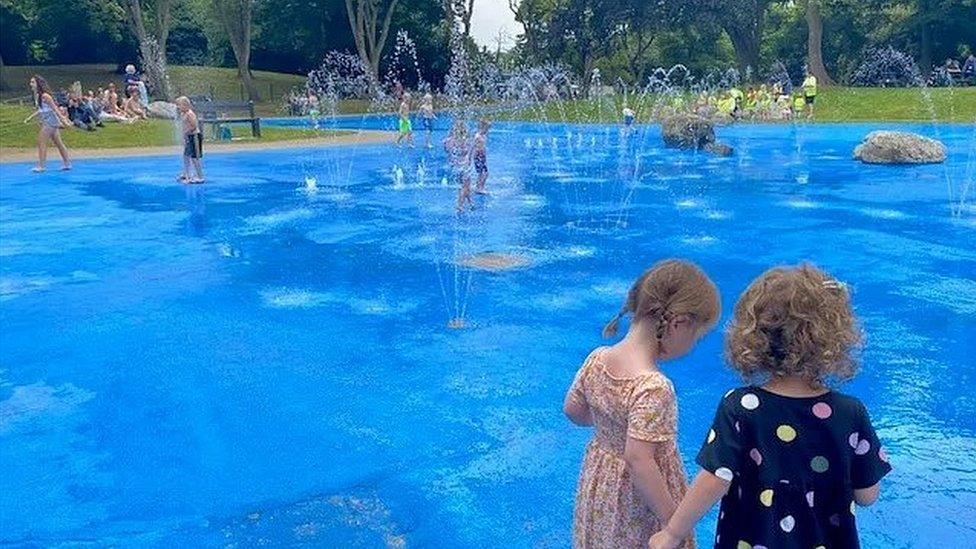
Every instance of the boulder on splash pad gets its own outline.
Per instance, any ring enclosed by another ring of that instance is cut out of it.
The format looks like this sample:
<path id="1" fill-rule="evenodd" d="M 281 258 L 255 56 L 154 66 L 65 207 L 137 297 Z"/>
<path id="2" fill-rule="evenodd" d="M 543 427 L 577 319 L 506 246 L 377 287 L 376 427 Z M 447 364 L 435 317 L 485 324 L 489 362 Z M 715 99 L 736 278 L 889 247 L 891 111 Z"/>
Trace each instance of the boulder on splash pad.
<path id="1" fill-rule="evenodd" d="M 530 259 L 524 255 L 507 253 L 491 252 L 486 252 L 465 256 L 459 259 L 458 264 L 464 267 L 494 272 L 514 269 L 524 267 L 531 264 Z"/>
<path id="2" fill-rule="evenodd" d="M 722 156 L 729 156 L 733 152 L 731 147 L 717 142 L 714 130 L 714 122 L 709 118 L 691 114 L 677 114 L 662 120 L 662 136 L 666 146 L 675 148 L 695 150 L 702 150 Z"/>
<path id="3" fill-rule="evenodd" d="M 874 131 L 867 135 L 863 142 L 854 149 L 854 159 L 871 164 L 917 164 L 940 163 L 945 161 L 947 151 L 945 145 L 936 140 L 912 133 L 892 131 Z"/>

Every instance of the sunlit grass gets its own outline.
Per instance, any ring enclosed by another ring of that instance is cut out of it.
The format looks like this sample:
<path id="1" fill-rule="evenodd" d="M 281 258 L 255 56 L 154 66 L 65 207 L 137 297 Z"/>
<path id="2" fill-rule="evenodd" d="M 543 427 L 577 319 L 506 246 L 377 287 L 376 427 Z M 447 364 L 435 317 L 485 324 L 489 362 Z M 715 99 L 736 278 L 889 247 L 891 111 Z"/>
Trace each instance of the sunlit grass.
<path id="1" fill-rule="evenodd" d="M 106 122 L 103 127 L 91 132 L 72 127 L 62 130 L 62 135 L 68 147 L 90 149 L 162 146 L 176 145 L 181 138 L 173 121 L 149 119 L 135 122 L 130 124 L 110 123 Z M 38 129 L 36 118 L 28 124 L 24 124 L 23 120 L 34 111 L 30 107 L 22 106 L 0 105 L 0 147 L 15 149 L 35 147 Z M 230 125 L 235 142 L 268 142 L 311 139 L 322 137 L 335 136 L 353 133 L 348 131 L 314 131 L 309 129 L 285 127 L 263 127 L 261 139 L 252 138 L 250 126 L 246 124 Z M 207 138 L 211 137 L 208 129 Z"/>
<path id="2" fill-rule="evenodd" d="M 846 88 L 838 87 L 821 89 L 815 104 L 815 122 L 892 121 L 931 121 L 976 123 L 976 87 L 919 89 L 915 88 Z M 620 122 L 623 105 L 623 96 L 614 96 L 600 99 L 560 101 L 531 105 L 525 108 L 500 112 L 492 115 L 493 118 L 547 121 L 585 122 Z M 627 105 L 636 112 L 639 122 L 650 119 L 654 98 L 650 96 L 630 96 Z M 688 96 L 684 99 L 691 102 L 694 97 Z"/>

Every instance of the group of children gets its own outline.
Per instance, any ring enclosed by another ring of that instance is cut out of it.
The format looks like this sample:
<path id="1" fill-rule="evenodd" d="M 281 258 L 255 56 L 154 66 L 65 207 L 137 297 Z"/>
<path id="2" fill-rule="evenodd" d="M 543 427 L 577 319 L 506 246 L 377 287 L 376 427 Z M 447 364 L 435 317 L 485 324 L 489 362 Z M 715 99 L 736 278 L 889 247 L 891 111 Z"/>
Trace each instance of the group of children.
<path id="1" fill-rule="evenodd" d="M 459 214 L 467 208 L 474 208 L 473 194 L 487 195 L 486 185 L 488 177 L 487 148 L 487 138 L 491 123 L 485 119 L 478 119 L 478 128 L 474 136 L 469 138 L 469 132 L 466 121 L 459 117 L 454 120 L 450 131 L 443 144 L 447 156 L 452 178 L 460 187 L 455 208 Z M 410 92 L 401 92 L 398 113 L 398 131 L 396 141 L 398 146 L 404 141 L 413 147 L 413 130 L 410 115 Z M 426 148 L 432 148 L 433 123 L 436 118 L 432 95 L 428 93 L 423 96 L 419 109 L 419 112 L 426 138 Z M 477 179 L 472 190 L 472 170 Z"/>
<path id="2" fill-rule="evenodd" d="M 777 81 L 771 85 L 763 84 L 757 87 L 750 86 L 745 93 L 736 87 L 732 87 L 718 94 L 701 92 L 690 105 L 690 109 L 696 114 L 706 117 L 719 117 L 735 120 L 794 120 L 804 115 L 808 120 L 814 117 L 814 105 L 818 92 L 816 77 L 809 73 L 804 80 L 800 91 L 795 94 Z M 656 117 L 689 110 L 689 105 L 684 97 L 678 93 L 659 105 L 661 111 L 654 113 Z M 636 120 L 636 113 L 625 105 L 622 111 L 623 124 L 627 127 L 632 126 Z"/>
<path id="3" fill-rule="evenodd" d="M 412 148 L 414 144 L 413 139 L 413 130 L 411 118 L 410 119 L 411 107 L 410 103 L 412 97 L 409 92 L 402 91 L 399 95 L 398 119 L 396 143 L 398 146 L 405 140 Z M 430 93 L 426 93 L 422 99 L 419 108 L 419 112 L 426 138 L 425 145 L 428 148 L 432 148 L 433 123 L 436 118 L 436 114 L 433 104 L 433 97 Z"/>
<path id="4" fill-rule="evenodd" d="M 31 171 L 43 173 L 46 169 L 47 151 L 49 143 L 53 143 L 58 150 L 62 159 L 61 170 L 70 170 L 72 166 L 69 152 L 63 141 L 60 130 L 78 123 L 68 117 L 72 108 L 80 109 L 81 99 L 73 96 L 67 109 L 61 107 L 55 99 L 51 89 L 46 80 L 39 75 L 32 75 L 28 84 L 33 96 L 35 111 L 24 121 L 25 123 L 36 117 L 41 121 L 37 139 L 38 153 L 38 163 Z M 199 122 L 189 99 L 184 96 L 175 100 L 184 138 L 183 159 L 183 171 L 178 178 L 182 183 L 203 183 L 204 179 L 201 162 L 202 156 L 202 133 Z M 114 105 L 118 99 L 112 83 L 106 91 L 106 105 Z M 136 102 L 141 87 L 129 82 L 128 88 L 132 90 L 131 101 Z M 134 68 L 130 65 L 127 69 L 127 79 L 135 78 Z M 106 108 L 105 116 L 114 116 L 113 111 Z M 89 92 L 91 101 L 103 95 L 93 96 Z M 191 165 L 195 175 L 191 176 Z"/>
<path id="5" fill-rule="evenodd" d="M 444 141 L 444 147 L 447 154 L 452 177 L 459 186 L 459 192 L 456 205 L 457 212 L 461 213 L 467 208 L 474 209 L 473 194 L 487 195 L 486 184 L 488 177 L 487 152 L 487 136 L 491 124 L 485 119 L 478 119 L 478 129 L 473 137 L 469 139 L 466 121 L 458 117 L 454 122 L 448 136 Z M 477 179 L 473 192 L 471 186 L 472 166 Z"/>
<path id="6" fill-rule="evenodd" d="M 621 310 L 604 330 L 605 337 L 613 335 L 622 316 L 632 317 L 627 335 L 615 345 L 594 350 L 579 369 L 564 401 L 564 412 L 575 424 L 596 427 L 583 459 L 574 512 L 573 545 L 578 548 L 647 547 L 653 549 L 694 548 L 693 527 L 716 502 L 721 501 L 714 547 L 722 549 L 764 549 L 769 548 L 846 549 L 859 547 L 854 508 L 873 504 L 879 496 L 879 481 L 892 469 L 861 401 L 832 389 L 831 382 L 852 379 L 858 367 L 853 355 L 862 340 L 846 286 L 812 265 L 773 268 L 754 280 L 740 297 L 724 338 L 728 363 L 751 384 L 725 392 L 696 459 L 702 469 L 689 488 L 676 443 L 676 398 L 673 386 L 658 364 L 684 355 L 716 324 L 721 312 L 717 287 L 699 267 L 681 260 L 665 260 L 645 272 L 632 286 Z"/>
<path id="7" fill-rule="evenodd" d="M 763 84 L 758 87 L 749 87 L 746 93 L 734 87 L 726 91 L 718 99 L 713 95 L 701 94 L 696 105 L 696 110 L 703 113 L 716 112 L 737 119 L 763 120 L 763 121 L 780 119 L 791 120 L 804 116 L 808 119 L 812 119 L 815 100 L 817 95 L 817 78 L 811 74 L 807 74 L 800 91 L 794 95 L 790 89 L 784 89 L 783 83 L 775 82 L 771 85 Z"/>

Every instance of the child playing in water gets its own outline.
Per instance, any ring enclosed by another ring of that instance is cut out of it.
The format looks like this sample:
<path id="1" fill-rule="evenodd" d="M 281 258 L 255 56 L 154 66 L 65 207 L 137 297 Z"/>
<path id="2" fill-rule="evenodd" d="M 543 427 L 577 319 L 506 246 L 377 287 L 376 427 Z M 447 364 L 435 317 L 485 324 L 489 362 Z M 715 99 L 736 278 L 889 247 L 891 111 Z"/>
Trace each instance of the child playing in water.
<path id="1" fill-rule="evenodd" d="M 471 161 L 470 148 L 467 137 L 468 129 L 463 119 L 458 118 L 454 120 L 449 136 L 444 141 L 444 148 L 447 153 L 452 175 L 459 184 L 459 193 L 456 206 L 458 213 L 462 212 L 466 205 L 473 209 L 474 205 L 471 195 L 471 188 L 470 165 Z"/>
<path id="2" fill-rule="evenodd" d="M 307 99 L 306 101 L 308 114 L 312 123 L 314 129 L 319 129 L 319 123 L 318 118 L 320 113 L 319 106 L 319 100 L 316 94 L 309 91 L 307 95 Z"/>
<path id="3" fill-rule="evenodd" d="M 484 195 L 489 193 L 485 190 L 485 185 L 488 178 L 487 153 L 487 136 L 490 126 L 489 120 L 484 119 L 480 119 L 478 125 L 478 130 L 473 139 L 473 143 L 472 152 L 475 171 L 478 177 L 475 188 L 475 193 Z"/>
<path id="4" fill-rule="evenodd" d="M 409 93 L 403 93 L 402 100 L 399 109 L 399 132 L 395 143 L 399 146 L 401 142 L 405 137 L 412 148 L 413 146 L 413 137 L 412 126 L 410 118 L 410 99 L 411 97 Z"/>
<path id="5" fill-rule="evenodd" d="M 433 105 L 433 98 L 430 93 L 426 93 L 423 97 L 420 109 L 420 113 L 426 138 L 426 146 L 429 150 L 432 147 L 433 122 L 436 116 Z"/>
<path id="6" fill-rule="evenodd" d="M 40 116 L 41 126 L 37 137 L 38 151 L 38 164 L 31 170 L 36 173 L 45 172 L 46 165 L 48 141 L 53 142 L 62 157 L 62 165 L 61 170 L 70 170 L 72 167 L 67 148 L 63 142 L 60 132 L 61 127 L 71 127 L 71 122 L 60 109 L 53 98 L 50 88 L 44 79 L 38 75 L 34 75 L 29 81 L 29 85 L 34 97 L 36 111 L 23 121 L 26 123 L 36 116 Z"/>
<path id="7" fill-rule="evenodd" d="M 869 506 L 879 498 L 879 480 L 892 469 L 863 404 L 858 399 L 830 389 L 829 381 L 853 378 L 858 367 L 852 354 L 862 341 L 846 287 L 812 265 L 771 269 L 752 282 L 739 300 L 726 335 L 726 354 L 732 366 L 747 379 L 761 382 L 729 391 L 721 400 L 713 424 L 696 459 L 702 469 L 665 528 L 650 540 L 650 548 L 676 548 L 713 504 L 722 497 L 715 548 L 859 548 L 855 517 L 855 505 Z"/>
<path id="8" fill-rule="evenodd" d="M 578 483 L 574 516 L 573 548 L 635 548 L 644 546 L 651 534 L 660 530 L 670 517 L 686 490 L 686 478 L 676 443 L 676 399 L 672 382 L 659 370 L 659 363 L 685 355 L 715 324 L 720 314 L 719 295 L 712 281 L 694 264 L 678 260 L 666 260 L 657 264 L 635 281 L 621 310 L 603 331 L 606 337 L 615 335 L 620 317 L 630 313 L 632 319 L 626 336 L 615 345 L 594 350 L 579 370 L 564 400 L 564 412 L 576 425 L 595 426 L 595 433 L 586 450 Z M 694 548 L 694 541 L 688 538 L 684 547 Z"/>
<path id="9" fill-rule="evenodd" d="M 622 111 L 625 126 L 629 128 L 634 125 L 635 119 L 635 112 L 628 107 L 624 107 Z"/>
<path id="10" fill-rule="evenodd" d="M 196 114 L 192 109 L 192 104 L 187 97 L 181 95 L 175 102 L 179 111 L 185 142 L 183 156 L 183 171 L 178 179 L 182 182 L 193 184 L 204 182 L 201 160 L 203 152 L 203 137 Z M 190 177 L 190 168 L 191 164 L 196 174 L 195 178 Z"/>

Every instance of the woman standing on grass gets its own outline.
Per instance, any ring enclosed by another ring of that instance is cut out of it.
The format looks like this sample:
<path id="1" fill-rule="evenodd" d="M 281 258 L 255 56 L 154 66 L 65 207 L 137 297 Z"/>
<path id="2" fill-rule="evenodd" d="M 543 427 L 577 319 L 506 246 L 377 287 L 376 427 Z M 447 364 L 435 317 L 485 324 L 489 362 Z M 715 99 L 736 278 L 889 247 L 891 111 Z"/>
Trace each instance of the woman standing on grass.
<path id="1" fill-rule="evenodd" d="M 61 111 L 52 96 L 49 86 L 43 78 L 38 75 L 34 75 L 29 82 L 30 87 L 34 96 L 37 109 L 25 122 L 36 116 L 40 117 L 41 125 L 38 137 L 38 154 L 39 160 L 37 166 L 31 171 L 38 172 L 44 172 L 46 164 L 48 141 L 52 141 L 58 149 L 62 160 L 62 170 L 70 170 L 71 166 L 68 151 L 60 135 L 60 127 L 70 127 L 71 123 Z"/>

